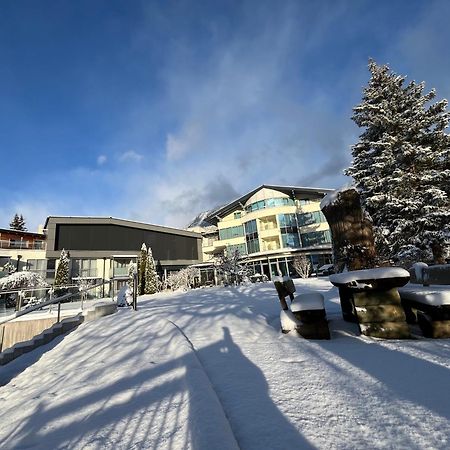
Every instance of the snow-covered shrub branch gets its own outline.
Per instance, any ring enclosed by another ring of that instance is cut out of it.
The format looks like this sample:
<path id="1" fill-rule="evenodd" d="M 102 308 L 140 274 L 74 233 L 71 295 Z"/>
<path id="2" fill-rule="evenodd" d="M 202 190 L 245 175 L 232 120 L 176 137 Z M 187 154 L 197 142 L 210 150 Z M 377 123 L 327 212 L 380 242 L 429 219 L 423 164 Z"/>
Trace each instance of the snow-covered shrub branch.
<path id="1" fill-rule="evenodd" d="M 198 268 L 191 266 L 184 268 L 177 272 L 174 272 L 169 274 L 165 283 L 166 287 L 175 290 L 181 289 L 182 290 L 187 290 L 193 287 L 196 279 L 200 276 L 200 272 Z"/>
<path id="2" fill-rule="evenodd" d="M 39 275 L 33 272 L 24 271 L 20 272 L 16 272 L 6 277 L 0 278 L 0 290 L 6 291 L 11 290 L 43 287 L 47 287 L 48 283 Z"/>

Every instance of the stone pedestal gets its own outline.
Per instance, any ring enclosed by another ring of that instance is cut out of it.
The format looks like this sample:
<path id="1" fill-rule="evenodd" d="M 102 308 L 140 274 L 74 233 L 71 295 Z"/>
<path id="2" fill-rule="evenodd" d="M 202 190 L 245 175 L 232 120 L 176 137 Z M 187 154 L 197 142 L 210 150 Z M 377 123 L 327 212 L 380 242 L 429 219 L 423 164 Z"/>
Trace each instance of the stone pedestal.
<path id="1" fill-rule="evenodd" d="M 397 287 L 404 286 L 409 280 L 409 273 L 402 268 L 379 268 L 349 272 L 330 276 L 330 281 L 339 288 L 342 312 L 344 320 L 358 323 L 362 334 L 373 337 L 389 339 L 403 339 L 411 336 Z"/>
<path id="2" fill-rule="evenodd" d="M 313 293 L 301 294 L 297 296 L 291 305 L 291 310 L 299 324 L 296 329 L 299 334 L 306 339 L 330 339 L 330 334 L 324 306 L 324 298 L 320 293 L 312 292 Z"/>

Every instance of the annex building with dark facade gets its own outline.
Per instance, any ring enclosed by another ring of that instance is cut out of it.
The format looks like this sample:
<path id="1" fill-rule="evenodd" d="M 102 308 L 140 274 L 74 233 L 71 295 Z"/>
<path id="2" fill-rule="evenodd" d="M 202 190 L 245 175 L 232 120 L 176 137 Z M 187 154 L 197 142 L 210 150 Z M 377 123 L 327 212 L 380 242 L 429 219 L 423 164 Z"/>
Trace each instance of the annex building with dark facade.
<path id="1" fill-rule="evenodd" d="M 187 266 L 200 263 L 202 259 L 202 238 L 201 234 L 189 231 L 109 217 L 65 217 L 49 216 L 45 224 L 47 243 L 46 255 L 47 263 L 47 277 L 51 278 L 56 268 L 57 262 L 63 249 L 69 252 L 71 264 L 71 273 L 72 279 L 104 280 L 114 280 L 114 290 L 118 289 L 128 280 L 128 269 L 130 262 L 135 262 L 143 243 L 151 247 L 159 275 L 163 280 L 171 271 L 177 271 Z"/>

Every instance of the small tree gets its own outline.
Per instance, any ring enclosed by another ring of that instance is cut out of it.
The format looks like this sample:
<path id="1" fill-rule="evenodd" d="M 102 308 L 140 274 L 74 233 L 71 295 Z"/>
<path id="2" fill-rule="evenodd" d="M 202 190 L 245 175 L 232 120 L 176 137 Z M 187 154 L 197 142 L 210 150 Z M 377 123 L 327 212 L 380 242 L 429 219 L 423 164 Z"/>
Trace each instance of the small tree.
<path id="1" fill-rule="evenodd" d="M 138 276 L 138 295 L 144 295 L 145 291 L 145 275 L 147 260 L 148 253 L 147 252 L 147 248 L 145 243 L 143 243 L 141 247 L 140 255 L 139 255 L 137 264 Z"/>
<path id="2" fill-rule="evenodd" d="M 2 271 L 7 272 L 9 276 L 10 275 L 15 272 L 16 272 L 16 266 L 9 261 L 2 267 Z"/>
<path id="3" fill-rule="evenodd" d="M 133 291 L 134 285 L 134 274 L 137 269 L 137 264 L 133 262 L 130 261 L 128 268 L 128 277 L 127 284 L 130 290 Z"/>
<path id="4" fill-rule="evenodd" d="M 228 281 L 233 284 L 240 284 L 243 278 L 248 275 L 248 270 L 246 266 L 242 264 L 240 252 L 237 249 L 229 253 L 227 252 L 217 257 L 215 264 L 219 273 L 225 275 Z"/>
<path id="5" fill-rule="evenodd" d="M 187 290 L 191 288 L 195 282 L 195 278 L 199 277 L 199 269 L 191 266 L 184 268 L 177 272 L 169 274 L 167 278 L 166 285 L 173 290 L 179 290 L 177 289 Z"/>
<path id="6" fill-rule="evenodd" d="M 14 216 L 14 217 L 10 223 L 10 229 L 21 231 L 27 231 L 27 229 L 25 225 L 25 221 L 22 214 L 20 216 L 16 213 Z"/>
<path id="7" fill-rule="evenodd" d="M 292 266 L 300 277 L 303 278 L 307 278 L 310 276 L 312 268 L 311 262 L 309 258 L 308 258 L 304 255 L 296 255 L 293 260 Z"/>
<path id="8" fill-rule="evenodd" d="M 57 269 L 56 271 L 54 285 L 55 287 L 66 286 L 70 284 L 70 272 L 69 267 L 70 261 L 68 253 L 64 248 L 61 252 Z"/>
<path id="9" fill-rule="evenodd" d="M 144 290 L 145 294 L 155 294 L 158 290 L 158 276 L 155 267 L 155 262 L 153 258 L 152 251 L 151 247 L 148 247 L 147 254 L 146 264 L 145 269 L 145 283 Z"/>

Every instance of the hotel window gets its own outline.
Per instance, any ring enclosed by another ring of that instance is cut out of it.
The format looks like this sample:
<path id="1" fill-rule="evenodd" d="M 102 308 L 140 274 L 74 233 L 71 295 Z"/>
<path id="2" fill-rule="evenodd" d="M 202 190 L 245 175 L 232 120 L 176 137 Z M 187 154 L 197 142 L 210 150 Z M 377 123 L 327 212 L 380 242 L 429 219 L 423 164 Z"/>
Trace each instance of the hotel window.
<path id="1" fill-rule="evenodd" d="M 282 240 L 282 248 L 297 248 L 301 247 L 299 238 L 298 233 L 298 229 L 295 214 L 279 214 L 278 219 Z"/>
<path id="2" fill-rule="evenodd" d="M 326 222 L 326 218 L 325 217 L 321 211 L 315 211 L 313 212 L 306 213 L 300 214 L 298 214 L 298 222 L 299 226 L 305 226 L 317 223 L 322 223 Z"/>
<path id="3" fill-rule="evenodd" d="M 245 228 L 245 232 L 247 245 L 247 250 L 249 254 L 259 252 L 260 250 L 256 220 L 252 220 L 244 224 Z"/>
<path id="4" fill-rule="evenodd" d="M 331 242 L 331 235 L 329 230 L 325 230 L 327 231 L 322 231 L 306 233 L 301 234 L 301 238 L 303 247 L 308 247 L 327 244 Z"/>
<path id="5" fill-rule="evenodd" d="M 282 206 L 295 206 L 294 200 L 290 198 L 281 198 L 274 198 L 258 201 L 246 206 L 245 211 L 250 212 L 262 209 L 267 208 Z"/>
<path id="6" fill-rule="evenodd" d="M 242 225 L 239 226 L 231 227 L 219 230 L 219 236 L 220 240 L 224 240 L 231 239 L 244 236 L 244 229 Z"/>
<path id="7" fill-rule="evenodd" d="M 237 211 L 239 212 L 235 212 L 234 215 L 234 219 L 240 219 L 242 214 L 241 211 Z"/>
<path id="8" fill-rule="evenodd" d="M 227 246 L 226 251 L 227 249 L 227 255 L 233 255 L 237 249 L 238 253 L 239 251 L 239 255 L 246 255 L 247 253 L 246 245 L 244 244 L 238 244 L 236 245 L 231 245 Z"/>

